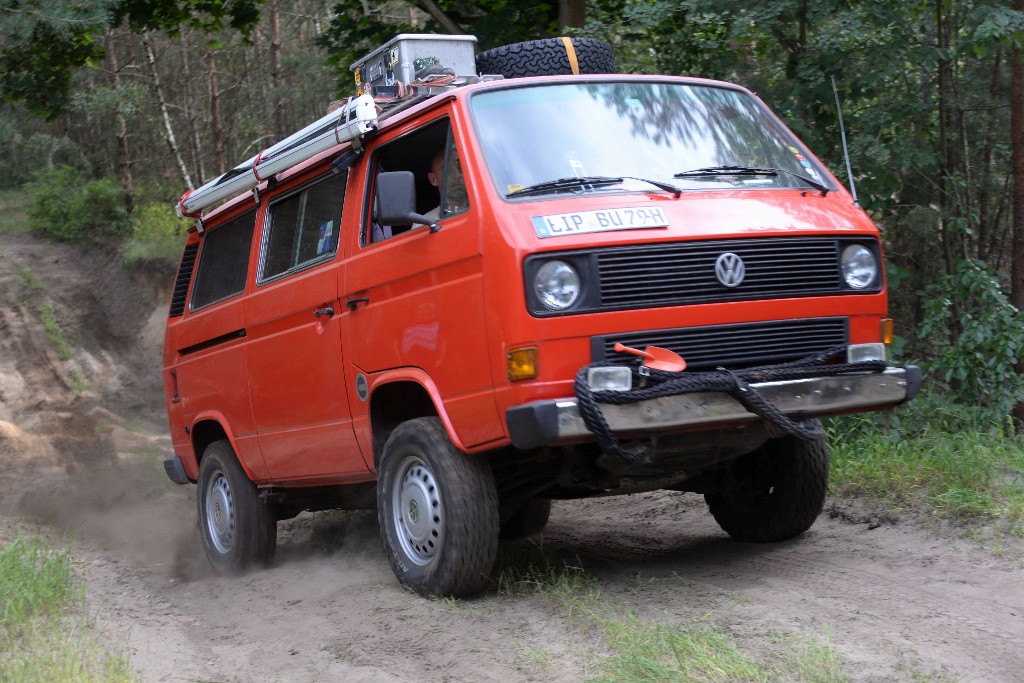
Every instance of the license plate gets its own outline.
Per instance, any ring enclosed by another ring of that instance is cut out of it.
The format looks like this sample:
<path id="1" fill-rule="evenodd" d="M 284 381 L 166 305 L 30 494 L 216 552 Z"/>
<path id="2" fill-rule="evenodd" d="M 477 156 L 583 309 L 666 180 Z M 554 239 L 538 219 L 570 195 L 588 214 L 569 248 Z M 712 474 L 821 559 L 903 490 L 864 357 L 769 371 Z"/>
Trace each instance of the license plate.
<path id="1" fill-rule="evenodd" d="M 532 223 L 538 237 L 545 238 L 595 232 L 667 227 L 668 221 L 664 211 L 659 207 L 639 207 L 637 208 L 620 208 L 532 217 Z"/>

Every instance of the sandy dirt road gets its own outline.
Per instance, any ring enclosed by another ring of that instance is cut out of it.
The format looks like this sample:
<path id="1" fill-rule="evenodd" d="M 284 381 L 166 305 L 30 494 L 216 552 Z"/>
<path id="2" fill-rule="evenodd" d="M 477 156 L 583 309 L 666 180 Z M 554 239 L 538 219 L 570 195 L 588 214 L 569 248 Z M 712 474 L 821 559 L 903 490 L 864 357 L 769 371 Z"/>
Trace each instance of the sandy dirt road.
<path id="1" fill-rule="evenodd" d="M 143 681 L 582 681 L 599 676 L 608 647 L 599 631 L 541 593 L 495 589 L 474 600 L 426 600 L 401 589 L 386 564 L 374 513 L 306 513 L 281 525 L 277 558 L 273 567 L 234 580 L 214 576 L 202 558 L 195 525 L 194 487 L 176 487 L 165 479 L 158 464 L 170 448 L 162 421 L 158 363 L 159 333 L 165 308 L 149 275 L 121 273 L 115 262 L 0 232 L 0 513 L 0 539 L 7 540 L 24 519 L 41 520 L 55 529 L 73 532 L 77 572 L 86 583 L 90 609 L 112 642 L 122 642 Z M 537 561 L 583 573 L 608 609 L 668 625 L 716 624 L 753 656 L 804 638 L 832 644 L 851 681 L 931 680 L 1018 681 L 1024 677 L 1024 576 L 1018 547 L 996 556 L 950 530 L 909 521 L 901 524 L 851 523 L 849 503 L 838 502 L 800 539 L 768 546 L 733 542 L 718 528 L 698 495 L 658 492 L 627 497 L 557 502 L 543 537 L 501 545 L 504 566 Z M 60 320 L 73 344 L 74 353 L 63 359 L 46 331 L 44 307 Z"/>

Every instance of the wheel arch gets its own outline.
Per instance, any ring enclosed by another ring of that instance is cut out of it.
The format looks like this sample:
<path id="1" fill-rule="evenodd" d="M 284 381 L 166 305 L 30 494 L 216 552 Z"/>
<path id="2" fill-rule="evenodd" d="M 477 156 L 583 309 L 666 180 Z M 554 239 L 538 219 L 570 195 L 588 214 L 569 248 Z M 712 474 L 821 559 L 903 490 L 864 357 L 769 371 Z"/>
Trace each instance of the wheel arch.
<path id="1" fill-rule="evenodd" d="M 201 467 L 205 451 L 210 444 L 220 440 L 227 440 L 236 458 L 250 480 L 254 480 L 253 473 L 247 466 L 240 454 L 233 431 L 223 416 L 218 413 L 211 413 L 198 415 L 189 431 L 195 456 L 197 469 Z"/>
<path id="2" fill-rule="evenodd" d="M 438 389 L 428 375 L 417 368 L 389 373 L 374 382 L 369 399 L 369 411 L 372 440 L 374 469 L 378 467 L 385 443 L 392 432 L 403 422 L 420 417 L 438 417 L 453 444 L 463 452 L 467 450 L 458 435 L 445 409 Z"/>

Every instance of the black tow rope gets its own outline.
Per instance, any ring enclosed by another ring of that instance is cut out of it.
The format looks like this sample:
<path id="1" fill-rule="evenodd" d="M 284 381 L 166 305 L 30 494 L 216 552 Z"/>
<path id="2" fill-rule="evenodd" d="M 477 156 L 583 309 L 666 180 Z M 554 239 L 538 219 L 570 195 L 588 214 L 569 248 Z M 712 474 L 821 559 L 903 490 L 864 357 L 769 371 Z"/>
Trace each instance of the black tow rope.
<path id="1" fill-rule="evenodd" d="M 641 387 L 630 391 L 592 391 L 588 381 L 588 369 L 599 367 L 624 366 L 622 362 L 612 361 L 598 362 L 582 367 L 576 375 L 574 386 L 581 414 L 588 429 L 593 432 L 602 450 L 628 463 L 644 462 L 650 457 L 651 445 L 650 440 L 636 440 L 624 446 L 611 430 L 598 404 L 623 405 L 656 398 L 699 392 L 724 392 L 734 397 L 748 410 L 762 419 L 771 438 L 792 435 L 806 441 L 818 441 L 825 435 L 819 427 L 804 425 L 787 417 L 754 388 L 750 383 L 793 380 L 815 377 L 832 376 L 853 372 L 882 372 L 887 364 L 880 360 L 851 363 L 833 363 L 846 354 L 846 346 L 838 346 L 793 362 L 736 370 L 722 368 L 704 372 L 670 372 L 645 367 L 639 359 L 629 364 L 633 377 L 633 385 Z"/>

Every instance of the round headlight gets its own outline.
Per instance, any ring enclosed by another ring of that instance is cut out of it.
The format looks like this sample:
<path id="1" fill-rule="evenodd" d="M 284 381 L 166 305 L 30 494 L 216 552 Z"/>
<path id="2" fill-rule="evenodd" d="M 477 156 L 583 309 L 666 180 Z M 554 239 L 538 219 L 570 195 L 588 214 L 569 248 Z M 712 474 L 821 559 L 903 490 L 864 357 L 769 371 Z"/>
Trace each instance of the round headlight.
<path id="1" fill-rule="evenodd" d="M 534 278 L 534 290 L 539 300 L 546 308 L 557 311 L 564 310 L 572 306 L 578 300 L 581 290 L 581 280 L 577 271 L 571 265 L 562 261 L 554 260 L 547 262 L 538 269 Z"/>
<path id="2" fill-rule="evenodd" d="M 857 290 L 866 288 L 874 282 L 878 273 L 878 264 L 875 257 L 869 249 L 862 245 L 853 244 L 844 248 L 841 257 L 841 267 L 844 280 L 849 287 Z"/>

